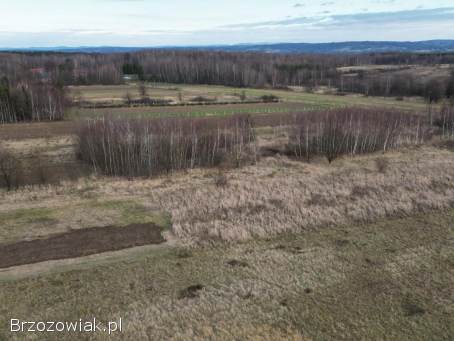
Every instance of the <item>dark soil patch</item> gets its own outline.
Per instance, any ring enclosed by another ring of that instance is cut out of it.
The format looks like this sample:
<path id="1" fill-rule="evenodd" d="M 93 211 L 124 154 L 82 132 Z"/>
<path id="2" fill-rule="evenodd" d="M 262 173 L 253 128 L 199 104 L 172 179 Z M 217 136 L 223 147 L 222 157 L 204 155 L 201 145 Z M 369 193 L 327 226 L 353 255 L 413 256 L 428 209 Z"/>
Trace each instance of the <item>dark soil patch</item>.
<path id="1" fill-rule="evenodd" d="M 402 309 L 404 310 L 405 316 L 412 317 L 410 316 L 422 315 L 426 313 L 426 310 L 415 303 L 408 300 L 405 300 L 402 304 Z"/>
<path id="2" fill-rule="evenodd" d="M 0 268 L 6 268 L 20 265 L 37 263 L 45 261 L 80 257 L 110 251 L 120 250 L 138 246 L 163 243 L 165 240 L 161 234 L 161 228 L 153 224 L 134 224 L 124 227 L 101 227 L 84 229 L 56 235 L 49 238 L 30 241 L 25 241 L 12 244 L 0 245 Z"/>
<path id="3" fill-rule="evenodd" d="M 289 306 L 289 302 L 288 299 L 282 299 L 284 300 L 280 301 L 280 305 L 284 307 L 288 307 Z"/>
<path id="4" fill-rule="evenodd" d="M 193 253 L 189 250 L 183 249 L 179 250 L 178 250 L 176 254 L 177 258 L 184 259 L 190 258 L 193 257 Z"/>
<path id="5" fill-rule="evenodd" d="M 249 266 L 247 262 L 238 260 L 231 260 L 227 262 L 227 264 L 233 267 L 247 267 Z"/>
<path id="6" fill-rule="evenodd" d="M 278 245 L 273 249 L 278 250 L 285 250 L 286 248 L 284 245 L 280 244 Z"/>
<path id="7" fill-rule="evenodd" d="M 345 239 L 338 239 L 334 241 L 335 245 L 338 247 L 347 247 L 345 246 L 349 245 L 350 241 Z"/>
<path id="8" fill-rule="evenodd" d="M 199 291 L 203 289 L 205 287 L 202 285 L 198 284 L 196 285 L 190 286 L 184 289 L 179 292 L 179 297 L 180 299 L 189 298 L 194 298 L 198 297 L 199 293 Z"/>

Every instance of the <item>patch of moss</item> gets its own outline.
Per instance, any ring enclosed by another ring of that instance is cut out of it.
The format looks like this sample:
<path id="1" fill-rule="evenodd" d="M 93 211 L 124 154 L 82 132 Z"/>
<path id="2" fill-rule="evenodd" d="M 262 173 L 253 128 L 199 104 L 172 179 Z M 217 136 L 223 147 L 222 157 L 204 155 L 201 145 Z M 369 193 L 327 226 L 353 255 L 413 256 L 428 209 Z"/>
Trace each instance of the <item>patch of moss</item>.
<path id="1" fill-rule="evenodd" d="M 56 222 L 55 214 L 55 210 L 47 208 L 33 208 L 31 209 L 20 209 L 4 213 L 0 213 L 0 222 L 3 224 L 12 224 L 16 225 L 19 224 L 42 223 L 52 223 Z"/>
<path id="2" fill-rule="evenodd" d="M 116 200 L 112 201 L 93 201 L 88 205 L 92 208 L 116 211 L 120 213 L 120 221 L 117 223 L 124 226 L 136 223 L 153 223 L 165 230 L 171 228 L 171 218 L 168 213 L 159 211 L 152 210 L 146 207 L 142 203 L 132 200 Z"/>

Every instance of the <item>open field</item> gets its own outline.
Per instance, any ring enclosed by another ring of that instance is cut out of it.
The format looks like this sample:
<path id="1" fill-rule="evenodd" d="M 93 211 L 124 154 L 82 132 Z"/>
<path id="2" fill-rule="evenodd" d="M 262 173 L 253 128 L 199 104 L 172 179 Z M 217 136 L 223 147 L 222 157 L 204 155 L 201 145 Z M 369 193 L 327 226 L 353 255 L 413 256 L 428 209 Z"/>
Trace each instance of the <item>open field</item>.
<path id="1" fill-rule="evenodd" d="M 329 108 L 353 106 L 374 107 L 385 107 L 420 112 L 427 111 L 427 106 L 421 98 L 405 98 L 399 101 L 393 98 L 371 97 L 356 95 L 337 96 L 326 93 L 308 93 L 302 88 L 295 87 L 289 90 L 244 89 L 221 86 L 185 85 L 160 84 L 148 85 L 148 95 L 153 98 L 171 100 L 174 104 L 179 104 L 178 94 L 182 94 L 183 101 L 187 103 L 192 98 L 200 96 L 213 100 L 215 102 L 209 105 L 156 107 L 116 108 L 96 108 L 96 102 L 104 102 L 121 103 L 124 99 L 126 93 L 132 93 L 135 97 L 139 95 L 137 83 L 117 86 L 86 86 L 70 87 L 70 95 L 77 98 L 81 97 L 93 103 L 93 108 L 73 108 L 68 115 L 73 118 L 82 117 L 91 117 L 111 113 L 115 115 L 127 115 L 131 114 L 143 116 L 153 116 L 176 115 L 192 116 L 215 115 L 227 115 L 239 112 L 258 113 L 273 113 L 318 110 Z M 216 105 L 216 101 L 222 102 L 239 101 L 238 96 L 244 91 L 248 100 L 256 100 L 265 95 L 272 95 L 280 97 L 281 103 L 228 104 Z"/>
<path id="2" fill-rule="evenodd" d="M 111 115 L 117 117 L 160 117 L 173 116 L 188 117 L 211 116 L 227 116 L 239 113 L 251 114 L 255 116 L 282 115 L 284 121 L 286 116 L 296 113 L 329 109 L 343 107 L 379 107 L 405 110 L 425 114 L 428 106 L 421 99 L 413 98 L 406 98 L 402 101 L 391 98 L 369 97 L 358 95 L 339 96 L 320 93 L 307 93 L 298 88 L 294 91 L 276 90 L 240 89 L 218 86 L 178 85 L 179 89 L 195 96 L 209 96 L 225 100 L 224 96 L 231 96 L 244 90 L 248 96 L 255 98 L 265 95 L 276 95 L 282 100 L 278 103 L 250 103 L 197 105 L 199 104 L 164 106 L 140 107 L 102 108 L 82 108 L 72 107 L 67 110 L 66 121 L 25 123 L 10 125 L 0 125 L 0 140 L 15 140 L 39 138 L 49 138 L 74 134 L 77 125 L 76 120 Z M 125 91 L 137 91 L 137 85 L 131 84 L 119 86 L 89 86 L 71 87 L 72 95 L 79 92 L 94 102 L 106 100 L 106 96 L 120 101 Z M 160 84 L 151 87 L 158 98 L 175 98 L 179 91 L 174 89 L 177 85 L 164 85 Z M 263 125 L 258 117 L 258 126 Z M 268 119 L 263 119 L 267 123 Z"/>
<path id="3" fill-rule="evenodd" d="M 112 108 L 98 108 L 94 109 L 82 108 L 71 108 L 68 114 L 69 118 L 79 119 L 80 118 L 90 118 L 101 117 L 105 115 L 111 115 L 122 118 L 131 117 L 192 117 L 215 116 L 229 116 L 237 113 L 258 114 L 275 114 L 311 111 L 324 109 L 332 107 L 328 104 L 318 104 L 310 105 L 295 103 L 241 103 L 239 104 L 219 104 L 199 105 L 177 106 L 130 107 Z"/>
<path id="4" fill-rule="evenodd" d="M 387 154 L 340 159 L 329 166 L 322 160 L 307 165 L 282 157 L 269 157 L 252 166 L 226 172 L 227 185 L 220 187 L 215 184 L 216 171 L 207 169 L 131 182 L 119 179 L 95 178 L 53 186 L 28 188 L 0 195 L 0 245 L 53 238 L 54 234 L 113 225 L 125 226 L 150 222 L 167 227 L 166 243 L 65 260 L 55 260 L 0 270 L 0 324 L 6 327 L 10 318 L 71 321 L 94 316 L 105 321 L 123 317 L 126 331 L 116 339 L 257 339 L 279 340 L 344 339 L 378 339 L 447 340 L 453 337 L 454 296 L 451 289 L 454 278 L 453 243 L 454 154 L 452 150 L 432 147 L 422 147 Z M 0 338 L 23 339 L 23 335 L 11 335 L 2 327 Z M 62 334 L 59 339 L 80 339 L 80 335 Z M 377 166 L 384 157 L 388 161 L 385 169 Z M 106 339 L 101 333 L 93 339 Z M 43 334 L 34 339 L 46 339 Z"/>
<path id="5" fill-rule="evenodd" d="M 72 135 L 76 126 L 73 121 L 60 121 L 58 122 L 44 122 L 24 123 L 0 125 L 0 140 L 5 141 L 10 140 L 21 141 L 29 139 L 47 139 L 59 136 Z"/>

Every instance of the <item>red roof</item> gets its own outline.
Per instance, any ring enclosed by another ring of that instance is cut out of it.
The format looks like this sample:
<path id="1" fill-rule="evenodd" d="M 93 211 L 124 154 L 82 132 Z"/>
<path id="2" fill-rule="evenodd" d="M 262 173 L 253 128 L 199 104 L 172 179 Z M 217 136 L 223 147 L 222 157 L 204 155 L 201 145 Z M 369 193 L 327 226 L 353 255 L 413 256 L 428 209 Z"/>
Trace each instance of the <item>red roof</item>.
<path id="1" fill-rule="evenodd" d="M 29 70 L 34 74 L 43 74 L 45 72 L 44 68 L 33 68 Z"/>

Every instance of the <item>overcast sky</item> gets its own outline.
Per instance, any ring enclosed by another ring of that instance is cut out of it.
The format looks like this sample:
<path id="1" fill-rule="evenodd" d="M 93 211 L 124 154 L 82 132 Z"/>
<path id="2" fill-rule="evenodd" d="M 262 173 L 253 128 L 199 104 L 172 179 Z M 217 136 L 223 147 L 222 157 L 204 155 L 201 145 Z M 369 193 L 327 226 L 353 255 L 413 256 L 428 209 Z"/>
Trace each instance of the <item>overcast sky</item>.
<path id="1" fill-rule="evenodd" d="M 140 46 L 193 45 L 280 42 L 318 42 L 376 40 L 403 40 L 454 39 L 454 0 L 295 0 L 115 0 L 0 0 L 0 47 L 95 46 Z"/>

